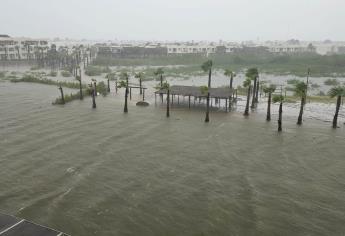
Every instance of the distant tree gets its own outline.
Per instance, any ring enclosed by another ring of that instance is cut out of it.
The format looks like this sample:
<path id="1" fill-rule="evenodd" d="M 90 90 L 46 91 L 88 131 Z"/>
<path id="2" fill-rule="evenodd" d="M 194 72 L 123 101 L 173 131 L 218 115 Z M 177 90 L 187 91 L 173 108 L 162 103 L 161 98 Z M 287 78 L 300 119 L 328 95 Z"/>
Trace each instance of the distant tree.
<path id="1" fill-rule="evenodd" d="M 263 88 L 264 93 L 267 93 L 268 95 L 267 111 L 266 120 L 269 121 L 271 120 L 271 107 L 272 97 L 272 93 L 276 90 L 276 86 L 275 85 L 271 85 Z"/>
<path id="2" fill-rule="evenodd" d="M 17 51 L 18 60 L 21 60 L 20 51 L 20 46 L 16 45 L 15 48 Z"/>
<path id="3" fill-rule="evenodd" d="M 301 99 L 300 110 L 297 122 L 298 125 L 302 125 L 303 117 L 303 112 L 305 103 L 307 88 L 307 84 L 305 82 L 299 81 L 294 85 L 294 89 L 295 95 L 300 97 Z"/>
<path id="4" fill-rule="evenodd" d="M 210 92 L 211 84 L 212 68 L 213 64 L 212 60 L 207 60 L 209 61 L 204 62 L 201 67 L 204 72 L 208 72 L 209 73 L 208 82 L 207 100 L 206 113 L 205 122 L 209 122 L 209 114 Z"/>
<path id="5" fill-rule="evenodd" d="M 224 73 L 225 76 L 230 77 L 230 87 L 232 90 L 233 86 L 233 79 L 236 75 L 232 70 L 228 69 L 226 69 Z"/>
<path id="6" fill-rule="evenodd" d="M 339 86 L 331 88 L 329 92 L 328 93 L 331 98 L 337 97 L 336 109 L 335 114 L 333 120 L 333 128 L 337 128 L 337 124 L 338 116 L 341 104 L 342 97 L 344 97 L 345 95 L 345 87 L 343 86 Z"/>
<path id="7" fill-rule="evenodd" d="M 259 76 L 259 73 L 257 68 L 249 68 L 246 72 L 246 78 L 250 78 L 249 79 L 254 81 L 253 86 L 253 92 L 252 103 L 251 108 L 254 109 L 256 104 L 258 100 L 257 96 L 256 98 L 257 93 L 256 90 L 259 89 L 257 85 L 257 80 Z"/>

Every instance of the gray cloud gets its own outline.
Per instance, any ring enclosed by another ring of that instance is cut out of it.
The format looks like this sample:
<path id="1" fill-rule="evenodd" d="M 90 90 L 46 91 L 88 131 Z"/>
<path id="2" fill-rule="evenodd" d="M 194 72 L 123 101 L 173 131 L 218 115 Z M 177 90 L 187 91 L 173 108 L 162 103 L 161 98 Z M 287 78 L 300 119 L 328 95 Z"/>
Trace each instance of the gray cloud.
<path id="1" fill-rule="evenodd" d="M 1 0 L 0 28 L 2 33 L 18 36 L 45 37 L 65 37 L 93 39 L 97 38 L 112 39 L 183 40 L 193 39 L 198 40 L 238 40 L 259 39 L 263 40 L 296 38 L 304 40 L 321 40 L 325 39 L 344 40 L 345 36 L 344 26 L 345 16 L 342 11 L 345 7 L 345 1 L 341 0 L 169 0 L 42 0 Z"/>

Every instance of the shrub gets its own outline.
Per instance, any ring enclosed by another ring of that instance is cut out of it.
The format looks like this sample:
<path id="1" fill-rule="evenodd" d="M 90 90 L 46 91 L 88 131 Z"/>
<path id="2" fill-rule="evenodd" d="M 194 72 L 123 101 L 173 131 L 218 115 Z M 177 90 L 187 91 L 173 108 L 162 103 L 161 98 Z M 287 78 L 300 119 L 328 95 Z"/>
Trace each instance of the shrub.
<path id="1" fill-rule="evenodd" d="M 61 75 L 64 77 L 71 77 L 71 73 L 68 71 L 61 71 Z"/>
<path id="2" fill-rule="evenodd" d="M 85 71 L 85 74 L 89 76 L 98 76 L 102 74 L 103 73 L 109 73 L 107 74 L 111 73 L 111 69 L 108 67 L 91 66 L 88 66 Z"/>
<path id="3" fill-rule="evenodd" d="M 335 86 L 339 85 L 339 81 L 336 79 L 328 79 L 323 83 L 326 85 L 331 86 Z"/>
<path id="4" fill-rule="evenodd" d="M 53 71 L 51 71 L 48 75 L 48 76 L 55 77 L 57 76 L 57 72 Z"/>

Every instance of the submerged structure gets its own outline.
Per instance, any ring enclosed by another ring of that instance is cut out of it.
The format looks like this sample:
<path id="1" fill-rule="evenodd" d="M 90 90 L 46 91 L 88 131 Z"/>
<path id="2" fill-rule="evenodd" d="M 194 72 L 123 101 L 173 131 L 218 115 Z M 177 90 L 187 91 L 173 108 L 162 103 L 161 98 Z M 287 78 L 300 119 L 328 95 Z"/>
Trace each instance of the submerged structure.
<path id="1" fill-rule="evenodd" d="M 206 99 L 207 97 L 207 92 L 203 91 L 203 88 L 202 88 L 198 86 L 188 86 L 174 85 L 169 88 L 169 93 L 171 97 L 171 99 L 169 99 L 172 104 L 174 103 L 174 99 L 177 95 L 177 103 L 179 103 L 179 97 L 188 97 L 189 108 L 191 104 L 191 98 L 193 98 L 195 103 L 195 100 L 199 99 L 199 101 L 202 99 Z M 210 93 L 211 105 L 212 103 L 212 99 L 214 99 L 216 103 L 220 105 L 220 101 L 223 100 L 225 101 L 225 108 L 227 112 L 229 106 L 230 109 L 230 107 L 232 102 L 237 100 L 237 95 L 237 90 L 236 90 L 229 88 L 210 88 Z M 161 95 L 163 98 L 163 95 L 167 94 L 167 89 L 161 89 L 155 92 L 155 99 L 157 94 Z"/>
<path id="2" fill-rule="evenodd" d="M 0 213 L 0 235 L 3 236 L 68 236 L 68 235 L 56 230 L 36 224 L 26 220 L 17 218 L 17 217 L 7 215 L 3 214 Z"/>

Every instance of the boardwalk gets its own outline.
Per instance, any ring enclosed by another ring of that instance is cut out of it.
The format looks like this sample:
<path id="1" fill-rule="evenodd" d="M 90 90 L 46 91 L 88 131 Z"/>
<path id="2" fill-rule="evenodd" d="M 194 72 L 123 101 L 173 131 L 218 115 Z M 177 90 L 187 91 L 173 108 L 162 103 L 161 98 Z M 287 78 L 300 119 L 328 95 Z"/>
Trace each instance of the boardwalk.
<path id="1" fill-rule="evenodd" d="M 68 235 L 58 231 L 39 225 L 28 221 L 11 216 L 2 214 L 0 212 L 0 236 L 68 236 Z"/>

